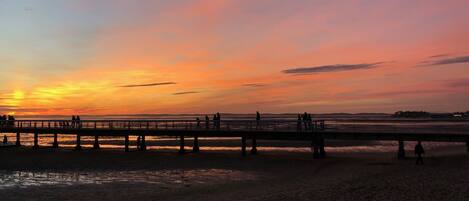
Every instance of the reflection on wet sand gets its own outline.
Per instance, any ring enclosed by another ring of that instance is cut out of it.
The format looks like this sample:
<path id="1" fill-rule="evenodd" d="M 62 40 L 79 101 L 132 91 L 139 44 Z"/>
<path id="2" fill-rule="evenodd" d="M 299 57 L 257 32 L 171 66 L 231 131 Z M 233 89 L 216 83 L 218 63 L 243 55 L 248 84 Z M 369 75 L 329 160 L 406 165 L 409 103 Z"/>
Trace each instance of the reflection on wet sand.
<path id="1" fill-rule="evenodd" d="M 67 186 L 85 184 L 102 184 L 119 182 L 132 183 L 137 183 L 154 184 L 164 188 L 168 188 L 189 186 L 195 184 L 215 184 L 221 181 L 230 181 L 253 180 L 257 178 L 254 173 L 233 170 L 217 169 L 198 169 L 196 170 L 180 170 L 138 171 L 73 171 L 41 171 L 37 172 L 33 171 L 0 171 L 0 190 L 12 188 L 24 188 L 47 185 L 62 186 Z"/>

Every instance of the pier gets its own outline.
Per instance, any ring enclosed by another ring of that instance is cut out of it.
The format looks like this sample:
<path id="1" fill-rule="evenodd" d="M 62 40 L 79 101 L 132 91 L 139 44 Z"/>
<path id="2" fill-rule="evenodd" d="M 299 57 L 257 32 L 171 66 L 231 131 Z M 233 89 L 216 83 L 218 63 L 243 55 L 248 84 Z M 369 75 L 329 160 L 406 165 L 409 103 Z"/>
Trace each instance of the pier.
<path id="1" fill-rule="evenodd" d="M 212 121 L 178 120 L 83 120 L 79 121 L 59 120 L 17 120 L 1 122 L 0 133 L 16 133 L 16 146 L 21 146 L 21 134 L 34 134 L 33 150 L 39 148 L 38 140 L 41 135 L 53 134 L 54 140 L 52 144 L 52 148 L 58 148 L 57 134 L 77 136 L 75 150 L 82 150 L 81 141 L 81 136 L 94 136 L 93 149 L 100 149 L 99 138 L 106 136 L 122 137 L 125 146 L 124 151 L 129 152 L 129 136 L 140 136 L 139 150 L 144 151 L 146 147 L 145 136 L 157 136 L 174 137 L 178 139 L 180 145 L 179 154 L 185 154 L 185 140 L 190 139 L 194 140 L 192 152 L 200 152 L 199 137 L 210 138 L 239 138 L 241 154 L 246 157 L 248 143 L 251 147 L 250 154 L 257 154 L 257 140 L 276 140 L 283 141 L 290 140 L 311 142 L 314 158 L 326 158 L 325 146 L 328 140 L 350 140 L 393 141 L 398 142 L 397 157 L 405 158 L 404 142 L 410 141 L 455 142 L 465 142 L 469 150 L 469 134 L 464 130 L 452 130 L 443 128 L 437 129 L 409 129 L 386 126 L 366 128 L 351 124 L 338 124 L 333 121 L 321 120 L 315 120 L 311 122 L 307 122 L 292 120 L 223 120 L 216 122 Z"/>

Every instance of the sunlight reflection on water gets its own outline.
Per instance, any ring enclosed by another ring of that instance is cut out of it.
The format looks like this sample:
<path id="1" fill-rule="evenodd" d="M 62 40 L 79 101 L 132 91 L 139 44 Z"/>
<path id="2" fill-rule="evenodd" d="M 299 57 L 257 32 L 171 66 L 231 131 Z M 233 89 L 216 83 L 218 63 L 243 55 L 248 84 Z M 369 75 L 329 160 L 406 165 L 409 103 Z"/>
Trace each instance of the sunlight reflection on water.
<path id="1" fill-rule="evenodd" d="M 149 171 L 81 171 L 77 172 L 73 171 L 41 171 L 37 172 L 33 171 L 0 171 L 0 190 L 11 188 L 25 188 L 49 185 L 64 186 L 92 184 L 123 183 L 138 183 L 153 184 L 168 188 L 173 187 L 178 187 L 189 186 L 195 184 L 212 184 L 229 181 L 233 181 L 252 180 L 256 179 L 256 175 L 252 173 L 232 170 L 218 169 L 201 169 L 199 170 L 171 170 Z"/>

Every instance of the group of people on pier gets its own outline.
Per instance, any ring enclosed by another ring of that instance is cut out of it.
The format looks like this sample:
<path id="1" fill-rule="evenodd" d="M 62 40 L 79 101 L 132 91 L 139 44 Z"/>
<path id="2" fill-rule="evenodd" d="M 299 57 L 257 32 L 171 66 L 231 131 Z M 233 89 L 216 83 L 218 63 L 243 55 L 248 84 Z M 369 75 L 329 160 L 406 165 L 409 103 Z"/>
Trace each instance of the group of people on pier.
<path id="1" fill-rule="evenodd" d="M 66 128 L 81 128 L 81 120 L 80 116 L 76 115 L 78 116 L 72 116 L 71 124 L 69 121 L 66 121 L 60 122 L 60 126 Z"/>
<path id="2" fill-rule="evenodd" d="M 310 113 L 305 112 L 302 114 L 298 114 L 297 125 L 297 130 L 302 130 L 303 124 L 305 130 L 312 129 L 313 127 L 313 121 Z"/>
<path id="3" fill-rule="evenodd" d="M 15 117 L 11 115 L 4 115 L 0 116 L 0 126 L 14 126 Z"/>

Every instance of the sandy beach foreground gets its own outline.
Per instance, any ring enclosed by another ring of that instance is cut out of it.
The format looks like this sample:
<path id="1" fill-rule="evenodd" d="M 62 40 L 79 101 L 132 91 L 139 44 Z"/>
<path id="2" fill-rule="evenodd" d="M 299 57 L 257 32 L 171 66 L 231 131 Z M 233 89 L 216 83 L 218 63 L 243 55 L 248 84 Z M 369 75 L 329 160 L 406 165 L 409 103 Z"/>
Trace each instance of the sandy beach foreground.
<path id="1" fill-rule="evenodd" d="M 29 148 L 0 149 L 2 181 L 4 185 L 0 189 L 1 200 L 413 200 L 466 200 L 469 196 L 469 157 L 465 154 L 463 145 L 441 150 L 442 155 L 431 155 L 425 159 L 425 166 L 415 166 L 413 157 L 402 161 L 395 159 L 395 153 L 368 154 L 364 153 L 330 153 L 327 159 L 314 160 L 309 153 L 264 153 L 254 156 L 242 157 L 233 152 L 205 152 L 197 154 L 178 155 L 170 152 L 135 152 L 125 153 L 119 150 L 102 150 L 98 151 L 86 150 L 79 152 L 68 149 L 57 150 L 49 149 L 42 149 L 34 151 Z M 4 184 L 10 179 L 36 173 L 35 177 L 42 177 L 41 173 L 62 179 L 67 172 L 82 174 L 76 177 L 76 181 L 62 185 L 58 183 L 44 183 L 40 185 L 31 185 L 25 182 L 23 186 L 9 186 Z M 120 178 L 114 181 L 81 183 L 77 180 L 96 177 L 92 175 L 109 175 Z M 142 182 L 147 178 L 157 182 Z M 122 179 L 127 173 L 130 179 Z"/>

